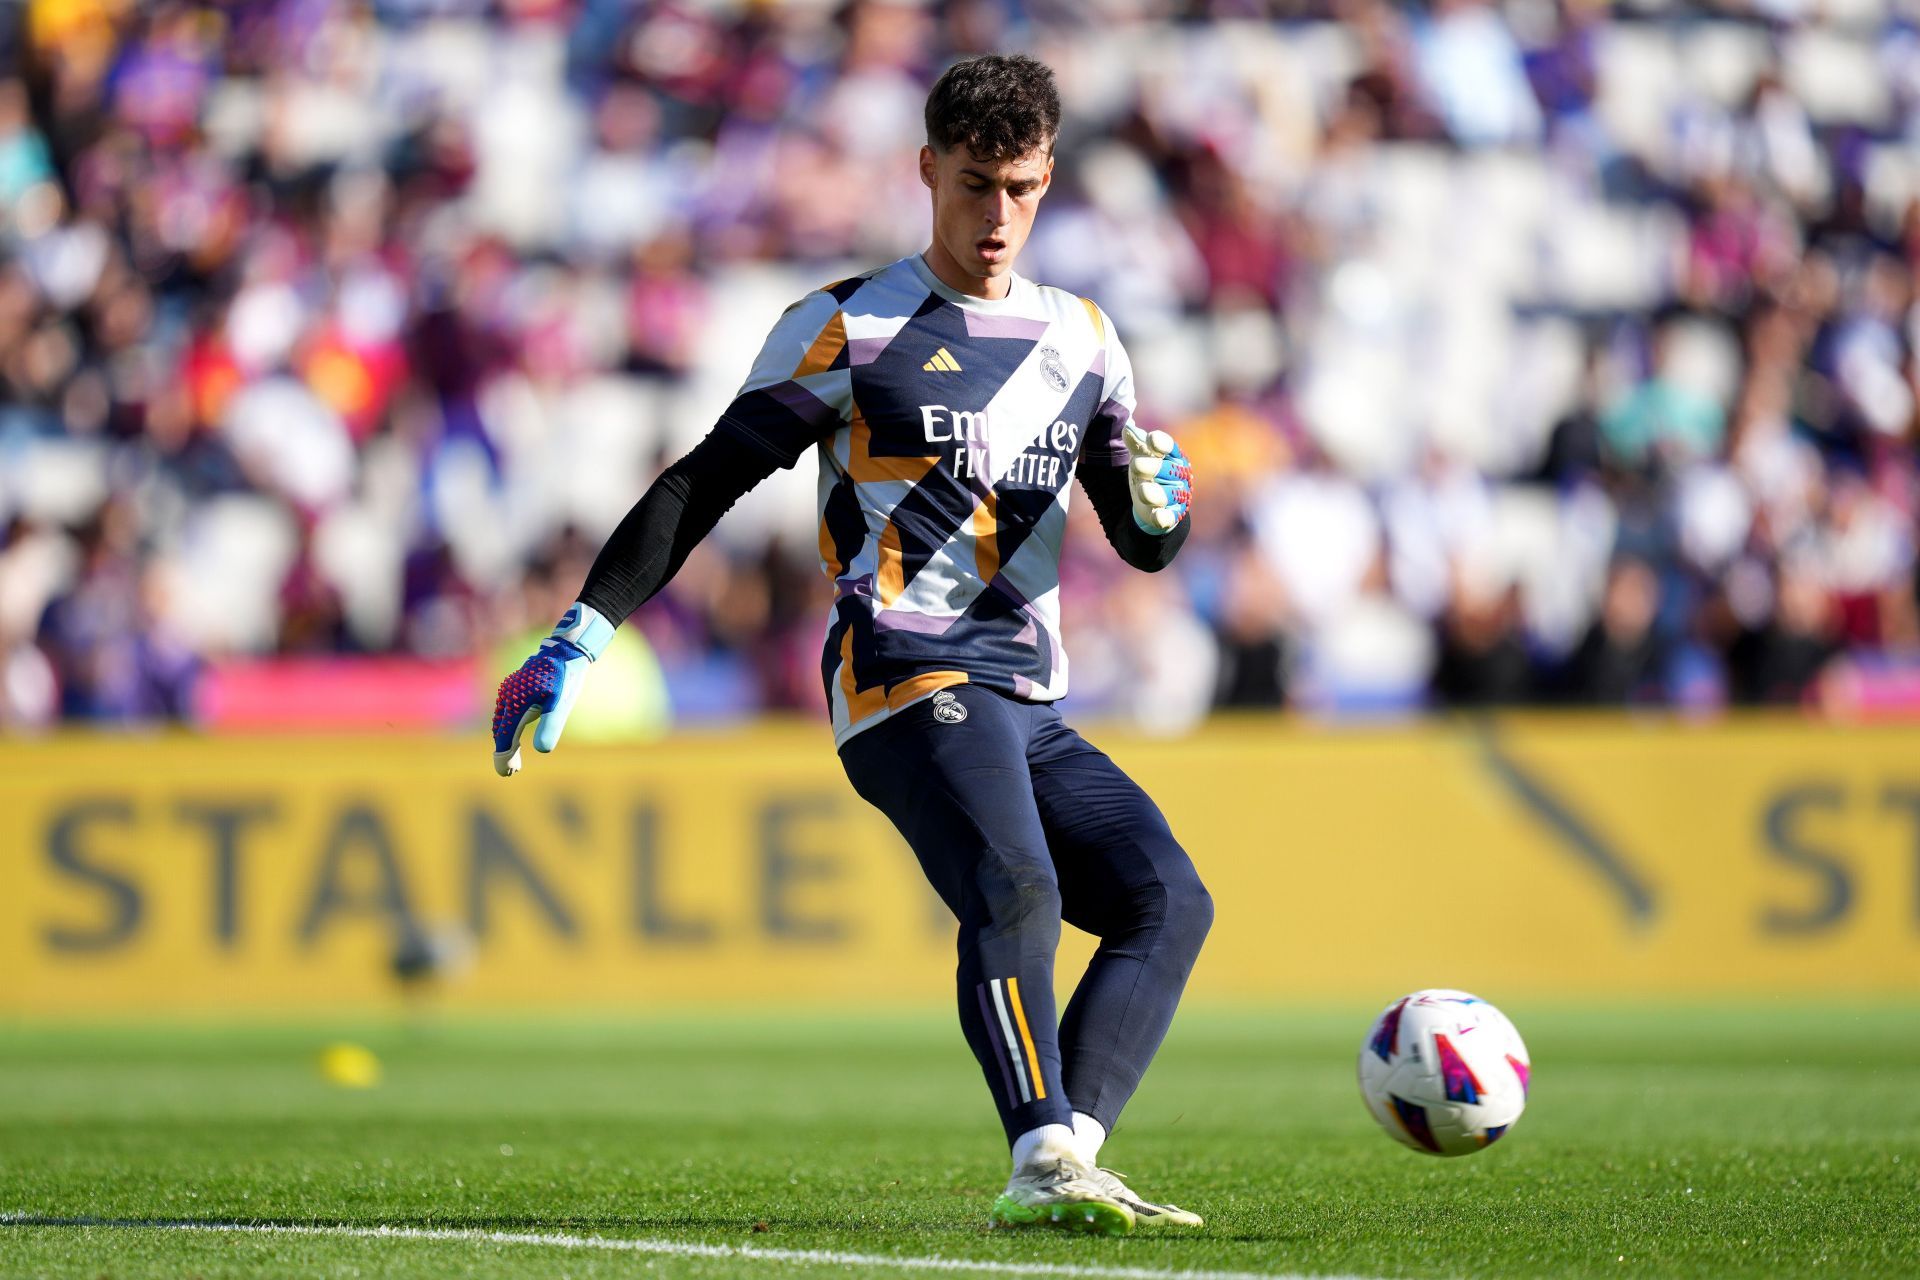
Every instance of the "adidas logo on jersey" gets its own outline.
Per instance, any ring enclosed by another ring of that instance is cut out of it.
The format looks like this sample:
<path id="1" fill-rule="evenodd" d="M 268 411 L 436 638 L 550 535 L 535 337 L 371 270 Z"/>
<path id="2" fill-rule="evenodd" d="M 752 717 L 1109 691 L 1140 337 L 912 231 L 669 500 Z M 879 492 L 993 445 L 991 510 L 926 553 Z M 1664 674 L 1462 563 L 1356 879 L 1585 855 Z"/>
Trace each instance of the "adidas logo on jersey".
<path id="1" fill-rule="evenodd" d="M 962 367 L 944 346 L 936 351 L 931 359 L 923 364 L 923 371 L 936 371 L 955 372 L 962 371 Z"/>

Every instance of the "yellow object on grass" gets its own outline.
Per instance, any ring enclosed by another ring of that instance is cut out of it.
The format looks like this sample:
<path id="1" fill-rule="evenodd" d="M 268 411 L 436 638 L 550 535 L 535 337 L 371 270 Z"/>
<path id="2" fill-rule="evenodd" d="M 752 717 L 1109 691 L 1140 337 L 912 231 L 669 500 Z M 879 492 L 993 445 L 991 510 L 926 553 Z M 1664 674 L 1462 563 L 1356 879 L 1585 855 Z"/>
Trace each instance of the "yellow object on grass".
<path id="1" fill-rule="evenodd" d="M 381 1065 L 377 1057 L 363 1046 L 348 1042 L 339 1042 L 328 1046 L 321 1052 L 318 1063 L 321 1074 L 328 1083 L 341 1088 L 364 1089 L 371 1088 L 378 1084 L 381 1076 Z"/>

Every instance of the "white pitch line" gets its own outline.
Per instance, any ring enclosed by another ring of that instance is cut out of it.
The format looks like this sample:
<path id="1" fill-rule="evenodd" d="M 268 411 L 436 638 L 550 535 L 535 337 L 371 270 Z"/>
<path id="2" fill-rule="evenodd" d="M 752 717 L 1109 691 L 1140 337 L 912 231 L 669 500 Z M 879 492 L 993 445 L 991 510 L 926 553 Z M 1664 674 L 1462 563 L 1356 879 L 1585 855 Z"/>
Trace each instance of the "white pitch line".
<path id="1" fill-rule="evenodd" d="M 900 1256 L 824 1250 L 779 1249 L 650 1239 L 389 1226 L 309 1225 L 49 1217 L 18 1213 L 0 1214 L 0 1225 L 16 1227 L 88 1227 L 249 1234 L 299 1235 L 364 1239 L 394 1239 L 501 1244 L 713 1259 L 734 1259 L 805 1266 L 820 1265 L 867 1267 L 893 1270 L 1074 1277 L 1089 1280 L 1311 1280 L 1304 1275 L 1212 1270 L 1185 1270 L 1048 1263 L 1026 1263 L 957 1258 Z M 1360 1280 L 1356 1277 L 1324 1277 L 1319 1280 Z"/>

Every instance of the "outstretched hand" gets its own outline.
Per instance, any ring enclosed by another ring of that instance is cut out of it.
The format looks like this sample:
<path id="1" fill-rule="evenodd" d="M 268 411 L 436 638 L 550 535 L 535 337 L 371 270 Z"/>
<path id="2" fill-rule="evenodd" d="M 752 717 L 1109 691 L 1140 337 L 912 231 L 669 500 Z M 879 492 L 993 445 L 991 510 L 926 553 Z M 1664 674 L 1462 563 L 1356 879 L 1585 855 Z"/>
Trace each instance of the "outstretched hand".
<path id="1" fill-rule="evenodd" d="M 539 648 L 499 685 L 493 719 L 493 764 L 497 775 L 510 777 L 522 768 L 521 740 L 529 726 L 534 726 L 533 748 L 547 754 L 556 748 L 568 716 L 582 688 L 587 667 L 604 651 L 613 634 L 613 625 L 589 606 L 575 603 Z"/>
<path id="2" fill-rule="evenodd" d="M 1123 440 L 1129 454 L 1129 480 L 1135 521 L 1146 532 L 1162 536 L 1177 527 L 1187 516 L 1191 497 L 1192 471 L 1191 464 L 1171 435 L 1159 430 L 1147 432 L 1130 425 L 1123 429 Z"/>

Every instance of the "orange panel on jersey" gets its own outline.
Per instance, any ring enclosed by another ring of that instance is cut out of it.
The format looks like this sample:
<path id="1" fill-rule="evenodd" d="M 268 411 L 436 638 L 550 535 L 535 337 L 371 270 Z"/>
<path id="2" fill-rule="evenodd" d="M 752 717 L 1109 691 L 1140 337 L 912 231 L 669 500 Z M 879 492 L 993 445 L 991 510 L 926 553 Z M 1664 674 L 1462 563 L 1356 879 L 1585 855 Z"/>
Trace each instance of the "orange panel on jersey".
<path id="1" fill-rule="evenodd" d="M 820 556 L 829 578 L 836 578 L 844 571 L 846 566 L 840 562 L 836 554 L 835 542 L 825 517 L 819 521 L 818 534 Z"/>
<path id="2" fill-rule="evenodd" d="M 898 527 L 889 520 L 878 542 L 875 588 L 882 609 L 890 607 L 903 592 L 905 584 L 903 555 Z"/>
<path id="3" fill-rule="evenodd" d="M 975 564 L 977 577 L 982 584 L 992 583 L 1000 568 L 997 532 L 996 496 L 990 491 L 970 516 L 969 527 L 974 539 Z"/>
<path id="4" fill-rule="evenodd" d="M 1081 301 L 1087 312 L 1096 334 L 1104 344 L 1105 339 L 1103 319 L 1099 308 L 1092 300 L 1082 297 Z"/>
<path id="5" fill-rule="evenodd" d="M 846 344 L 844 313 L 837 311 L 819 333 L 792 375 L 794 379 L 827 371 Z"/>
<path id="6" fill-rule="evenodd" d="M 858 723 L 886 707 L 887 701 L 885 691 L 877 686 L 866 690 L 859 690 L 856 684 L 852 652 L 853 634 L 850 628 L 843 635 L 840 651 L 841 660 L 839 679 L 847 707 L 849 724 Z"/>
<path id="7" fill-rule="evenodd" d="M 937 455 L 875 458 L 869 454 L 870 429 L 856 404 L 849 420 L 849 472 L 856 483 L 892 480 L 901 480 L 913 484 L 919 483 L 939 460 Z"/>
<path id="8" fill-rule="evenodd" d="M 933 671 L 919 674 L 897 684 L 887 691 L 886 704 L 891 709 L 896 709 L 943 688 L 968 682 L 968 674 L 958 671 Z"/>

